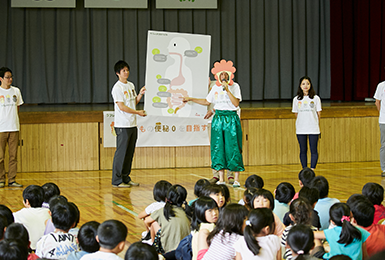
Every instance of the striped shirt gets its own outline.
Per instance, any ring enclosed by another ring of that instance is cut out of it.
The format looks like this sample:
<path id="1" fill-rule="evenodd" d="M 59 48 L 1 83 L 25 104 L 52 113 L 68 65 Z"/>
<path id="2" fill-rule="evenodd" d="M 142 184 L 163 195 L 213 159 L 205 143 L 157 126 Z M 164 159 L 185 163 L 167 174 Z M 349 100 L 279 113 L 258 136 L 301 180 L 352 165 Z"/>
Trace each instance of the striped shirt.
<path id="1" fill-rule="evenodd" d="M 223 231 L 221 231 L 221 232 L 214 236 L 214 237 L 211 242 L 211 244 L 207 252 L 202 259 L 203 260 L 216 260 L 220 259 L 223 260 L 228 260 L 235 259 L 236 252 L 235 251 L 234 245 L 237 240 L 243 236 L 233 233 L 232 234 L 226 233 L 223 237 Z"/>

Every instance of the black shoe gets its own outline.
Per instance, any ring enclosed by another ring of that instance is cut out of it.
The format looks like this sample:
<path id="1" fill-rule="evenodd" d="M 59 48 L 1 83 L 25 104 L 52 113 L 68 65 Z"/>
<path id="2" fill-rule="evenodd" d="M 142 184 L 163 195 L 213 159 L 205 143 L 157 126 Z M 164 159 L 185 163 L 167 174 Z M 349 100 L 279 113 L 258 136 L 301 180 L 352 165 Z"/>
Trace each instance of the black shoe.
<path id="1" fill-rule="evenodd" d="M 16 182 L 11 182 L 13 183 L 9 183 L 8 186 L 11 187 L 23 187 L 23 185 Z"/>

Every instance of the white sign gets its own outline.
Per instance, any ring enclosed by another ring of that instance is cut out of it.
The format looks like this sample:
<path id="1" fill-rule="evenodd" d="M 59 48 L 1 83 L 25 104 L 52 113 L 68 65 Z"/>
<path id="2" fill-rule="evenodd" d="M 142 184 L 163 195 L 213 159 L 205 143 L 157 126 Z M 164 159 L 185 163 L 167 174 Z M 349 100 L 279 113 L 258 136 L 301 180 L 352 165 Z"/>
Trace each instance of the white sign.
<path id="1" fill-rule="evenodd" d="M 161 9 L 212 9 L 216 9 L 217 7 L 217 0 L 156 0 L 156 8 Z"/>
<path id="2" fill-rule="evenodd" d="M 190 97 L 205 98 L 208 92 L 209 77 L 211 36 L 205 35 L 187 34 L 156 31 L 148 31 L 148 37 L 146 71 L 146 80 L 145 109 L 148 115 L 174 117 L 190 117 L 201 118 L 207 113 L 207 107 L 196 104 L 187 104 L 182 102 L 182 97 L 186 96 Z"/>
<path id="3" fill-rule="evenodd" d="M 139 147 L 182 146 L 209 146 L 209 140 L 207 128 L 207 120 L 200 118 L 179 118 L 176 121 L 174 117 L 153 116 L 141 117 L 137 116 L 138 130 L 138 138 L 136 146 Z M 114 111 L 103 111 L 104 119 L 104 136 L 103 141 L 104 147 L 116 147 L 116 136 L 114 128 Z"/>
<path id="4" fill-rule="evenodd" d="M 148 8 L 148 0 L 85 0 L 85 8 Z"/>
<path id="5" fill-rule="evenodd" d="M 76 0 L 12 0 L 11 3 L 11 7 L 24 8 L 75 8 L 76 6 Z"/>

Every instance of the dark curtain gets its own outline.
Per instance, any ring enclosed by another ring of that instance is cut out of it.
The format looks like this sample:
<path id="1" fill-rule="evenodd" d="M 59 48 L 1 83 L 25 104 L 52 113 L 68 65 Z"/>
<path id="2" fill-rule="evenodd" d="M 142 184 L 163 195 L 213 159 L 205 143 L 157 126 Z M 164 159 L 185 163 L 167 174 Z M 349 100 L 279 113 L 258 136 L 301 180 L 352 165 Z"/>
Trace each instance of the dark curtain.
<path id="1" fill-rule="evenodd" d="M 385 1 L 381 0 L 332 0 L 330 4 L 331 27 L 330 31 L 331 37 L 331 100 L 354 101 L 358 101 L 369 97 L 373 97 L 377 84 L 385 79 L 385 53 L 384 49 L 385 43 Z"/>
<path id="2" fill-rule="evenodd" d="M 305 75 L 310 76 L 317 92 L 324 99 L 330 99 L 330 61 L 329 0 L 218 0 L 218 10 L 155 10 L 155 1 L 149 0 L 149 9 L 84 9 L 84 0 L 77 0 L 77 9 L 56 9 L 10 8 L 10 0 L 2 0 L 0 4 L 0 15 L 2 23 L 2 32 L 0 38 L 0 66 L 8 66 L 14 71 L 14 82 L 21 90 L 26 103 L 101 103 L 112 102 L 110 90 L 117 79 L 112 67 L 118 59 L 125 59 L 131 66 L 130 80 L 139 88 L 145 84 L 147 35 L 147 30 L 155 30 L 212 35 L 211 64 L 221 59 L 232 60 L 237 69 L 235 80 L 241 85 L 243 100 L 292 99 L 297 91 L 299 78 Z"/>

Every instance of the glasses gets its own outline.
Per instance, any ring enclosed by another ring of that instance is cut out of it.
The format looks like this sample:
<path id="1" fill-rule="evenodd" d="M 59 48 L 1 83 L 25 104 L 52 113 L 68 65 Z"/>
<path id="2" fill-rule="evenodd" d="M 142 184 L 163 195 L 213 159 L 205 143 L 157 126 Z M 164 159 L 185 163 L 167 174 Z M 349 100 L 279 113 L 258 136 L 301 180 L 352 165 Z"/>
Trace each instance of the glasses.
<path id="1" fill-rule="evenodd" d="M 3 77 L 6 79 L 13 79 L 15 77 L 13 76 L 9 77 Z"/>

